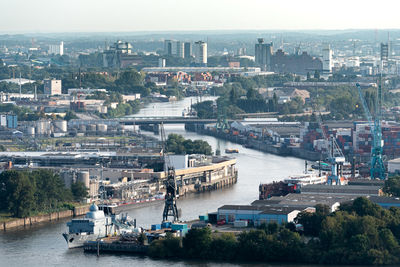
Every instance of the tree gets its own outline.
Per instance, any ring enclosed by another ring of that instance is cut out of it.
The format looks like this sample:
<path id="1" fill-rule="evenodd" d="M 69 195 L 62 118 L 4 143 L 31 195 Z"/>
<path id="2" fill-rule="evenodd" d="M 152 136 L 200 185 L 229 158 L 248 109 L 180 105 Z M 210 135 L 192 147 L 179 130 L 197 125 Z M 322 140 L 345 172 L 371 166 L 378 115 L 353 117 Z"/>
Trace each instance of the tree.
<path id="1" fill-rule="evenodd" d="M 200 154 L 211 155 L 212 153 L 212 149 L 210 145 L 205 141 L 201 140 L 196 140 L 192 141 L 191 139 L 184 139 L 183 135 L 174 134 L 170 134 L 167 139 L 166 148 L 167 152 L 172 152 L 176 154 Z"/>
<path id="2" fill-rule="evenodd" d="M 77 181 L 71 185 L 71 191 L 73 196 L 76 201 L 81 201 L 88 196 L 88 190 L 83 182 L 79 181 Z"/>
<path id="3" fill-rule="evenodd" d="M 393 176 L 386 180 L 385 181 L 384 191 L 387 193 L 392 195 L 398 197 L 400 196 L 400 176 Z"/>
<path id="4" fill-rule="evenodd" d="M 0 182 L 1 188 L 0 195 L 1 205 L 2 209 L 6 209 L 11 212 L 13 216 L 21 218 L 29 216 L 35 209 L 35 199 L 34 195 L 35 191 L 35 187 L 34 183 L 30 180 L 26 173 L 22 172 L 14 171 L 5 171 L 0 174 Z"/>
<path id="5" fill-rule="evenodd" d="M 230 92 L 230 94 L 229 98 L 230 102 L 234 104 L 234 102 L 235 104 L 238 98 L 237 92 L 235 88 L 232 88 Z"/>
<path id="6" fill-rule="evenodd" d="M 222 233 L 221 235 L 213 238 L 211 243 L 210 246 L 210 258 L 217 260 L 226 260 L 230 261 L 235 259 L 237 255 L 236 256 L 238 242 L 237 242 L 236 238 L 233 233 Z"/>
<path id="7" fill-rule="evenodd" d="M 211 230 L 207 227 L 203 228 L 197 229 L 190 229 L 189 231 L 183 239 L 183 248 L 188 258 L 199 258 L 206 259 L 209 255 L 210 247 L 212 240 L 211 234 Z"/>

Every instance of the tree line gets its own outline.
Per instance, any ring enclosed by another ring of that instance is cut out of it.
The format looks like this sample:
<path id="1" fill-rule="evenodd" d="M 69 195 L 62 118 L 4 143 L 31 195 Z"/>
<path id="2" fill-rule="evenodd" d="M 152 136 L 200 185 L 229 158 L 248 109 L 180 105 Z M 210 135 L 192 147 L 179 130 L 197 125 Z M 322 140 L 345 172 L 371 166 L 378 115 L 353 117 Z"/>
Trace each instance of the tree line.
<path id="1" fill-rule="evenodd" d="M 167 152 L 171 152 L 177 154 L 200 154 L 211 155 L 212 153 L 212 149 L 210 145 L 205 141 L 201 140 L 196 140 L 192 141 L 191 139 L 185 139 L 182 135 L 174 134 L 169 134 L 167 140 L 166 144 L 166 148 Z"/>
<path id="2" fill-rule="evenodd" d="M 13 170 L 5 171 L 0 174 L 0 210 L 11 213 L 15 217 L 21 218 L 30 216 L 42 212 L 49 212 L 71 208 L 71 202 L 81 200 L 87 196 L 87 190 L 85 186 L 82 182 L 78 181 L 72 184 L 71 188 L 67 188 L 59 175 L 50 170 L 19 171 Z"/>
<path id="3" fill-rule="evenodd" d="M 318 205 L 315 213 L 301 212 L 295 222 L 302 224 L 305 232 L 297 232 L 294 223 L 282 225 L 274 223 L 264 224 L 256 229 L 241 232 L 240 234 L 212 232 L 209 228 L 197 229 L 191 229 L 183 239 L 169 235 L 164 239 L 155 241 L 150 244 L 149 255 L 156 258 L 200 259 L 205 260 L 237 262 L 235 261 L 273 263 L 335 264 L 379 265 L 386 264 L 400 264 L 400 208 L 384 209 L 365 198 L 358 198 L 352 202 L 342 205 L 339 211 L 330 214 L 328 206 Z"/>

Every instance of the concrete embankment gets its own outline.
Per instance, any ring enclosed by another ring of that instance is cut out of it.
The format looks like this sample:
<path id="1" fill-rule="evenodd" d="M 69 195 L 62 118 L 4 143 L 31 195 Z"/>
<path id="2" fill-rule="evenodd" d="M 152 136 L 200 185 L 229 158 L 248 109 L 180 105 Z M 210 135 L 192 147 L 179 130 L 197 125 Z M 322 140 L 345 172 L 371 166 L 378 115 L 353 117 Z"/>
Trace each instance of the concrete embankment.
<path id="1" fill-rule="evenodd" d="M 47 222 L 56 221 L 60 219 L 65 218 L 79 216 L 86 214 L 89 210 L 89 206 L 83 206 L 79 207 L 75 207 L 74 210 L 68 210 L 50 213 L 42 215 L 33 216 L 25 218 L 16 219 L 6 222 L 0 223 L 0 230 L 4 231 L 15 228 L 28 227 L 37 224 Z"/>

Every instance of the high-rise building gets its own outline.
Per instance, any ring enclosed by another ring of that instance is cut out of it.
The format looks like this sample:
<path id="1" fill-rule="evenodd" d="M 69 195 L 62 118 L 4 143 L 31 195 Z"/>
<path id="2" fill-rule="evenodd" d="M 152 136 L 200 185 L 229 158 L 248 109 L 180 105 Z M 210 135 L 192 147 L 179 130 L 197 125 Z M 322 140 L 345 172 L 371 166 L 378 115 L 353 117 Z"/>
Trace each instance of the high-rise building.
<path id="1" fill-rule="evenodd" d="M 332 72 L 333 62 L 332 63 L 332 58 L 333 54 L 331 49 L 330 46 L 331 45 L 327 45 L 323 48 L 322 53 L 323 71 L 326 72 Z"/>
<path id="2" fill-rule="evenodd" d="M 381 60 L 383 61 L 387 61 L 389 56 L 389 45 L 384 43 L 381 43 L 380 48 L 381 46 L 381 53 L 380 51 Z"/>
<path id="3" fill-rule="evenodd" d="M 49 79 L 45 80 L 44 81 L 44 94 L 51 95 L 61 95 L 62 93 L 62 84 L 61 80 Z"/>
<path id="4" fill-rule="evenodd" d="M 170 56 L 172 56 L 173 52 L 173 41 L 171 40 L 165 40 L 164 43 L 164 54 Z"/>
<path id="5" fill-rule="evenodd" d="M 192 56 L 192 46 L 191 42 L 185 42 L 184 45 L 184 58 L 187 59 L 191 58 Z"/>
<path id="6" fill-rule="evenodd" d="M 166 59 L 163 58 L 159 58 L 158 68 L 159 67 L 166 67 Z"/>
<path id="7" fill-rule="evenodd" d="M 264 71 L 270 71 L 271 69 L 271 60 L 273 53 L 273 43 L 264 43 L 264 39 L 262 38 L 258 38 L 258 42 L 255 46 L 255 59 L 256 65 L 258 65 Z"/>
<path id="8" fill-rule="evenodd" d="M 48 54 L 59 55 L 63 55 L 64 53 L 64 45 L 62 41 L 61 40 L 60 44 L 51 44 L 49 45 Z"/>
<path id="9" fill-rule="evenodd" d="M 199 41 L 194 43 L 194 49 L 195 64 L 199 65 L 200 66 L 206 66 L 207 64 L 207 43 L 202 41 Z"/>
<path id="10" fill-rule="evenodd" d="M 184 43 L 180 41 L 170 40 L 165 40 L 164 43 L 164 55 L 170 56 L 174 56 L 182 58 L 184 58 Z"/>
<path id="11" fill-rule="evenodd" d="M 184 58 L 184 42 L 177 41 L 176 44 L 176 56 L 180 58 Z"/>

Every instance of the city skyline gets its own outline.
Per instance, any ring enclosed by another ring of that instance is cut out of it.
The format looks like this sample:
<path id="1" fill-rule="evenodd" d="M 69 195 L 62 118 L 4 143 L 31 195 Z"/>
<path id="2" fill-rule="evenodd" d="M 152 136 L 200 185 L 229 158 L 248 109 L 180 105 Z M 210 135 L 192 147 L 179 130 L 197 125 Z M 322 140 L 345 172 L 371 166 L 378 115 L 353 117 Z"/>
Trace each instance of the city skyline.
<path id="1" fill-rule="evenodd" d="M 36 32 L 40 33 L 61 32 L 115 32 L 168 31 L 199 31 L 222 30 L 332 30 L 355 29 L 400 29 L 400 22 L 397 18 L 396 13 L 400 4 L 392 0 L 386 0 L 380 1 L 379 5 L 371 5 L 365 2 L 339 0 L 329 5 L 316 0 L 302 1 L 304 2 L 285 0 L 278 3 L 269 1 L 253 0 L 244 3 L 238 0 L 222 0 L 215 2 L 208 0 L 204 0 L 200 6 L 195 5 L 194 1 L 173 0 L 167 1 L 152 0 L 146 1 L 136 1 L 116 0 L 111 2 L 103 0 L 96 1 L 90 0 L 82 2 L 75 0 L 68 1 L 64 0 L 57 1 L 43 0 L 25 2 L 21 0 L 0 2 L 0 9 L 3 13 L 0 19 L 0 33 L 21 33 Z"/>

